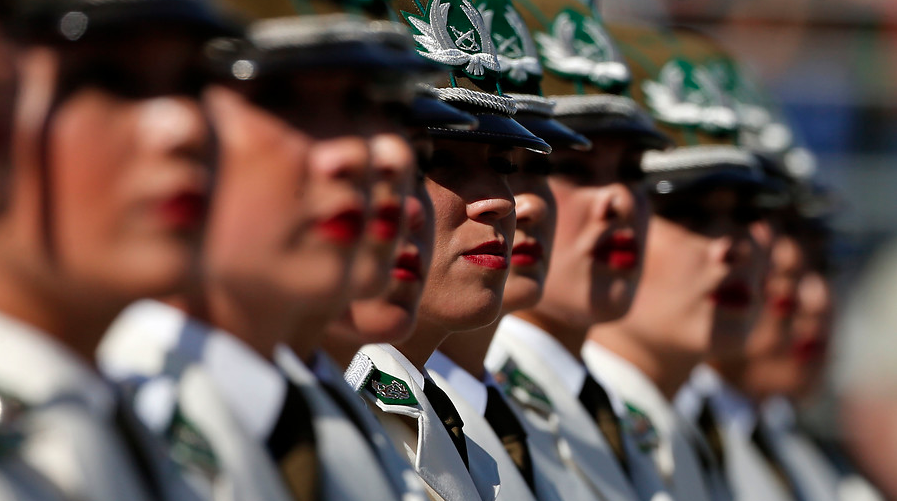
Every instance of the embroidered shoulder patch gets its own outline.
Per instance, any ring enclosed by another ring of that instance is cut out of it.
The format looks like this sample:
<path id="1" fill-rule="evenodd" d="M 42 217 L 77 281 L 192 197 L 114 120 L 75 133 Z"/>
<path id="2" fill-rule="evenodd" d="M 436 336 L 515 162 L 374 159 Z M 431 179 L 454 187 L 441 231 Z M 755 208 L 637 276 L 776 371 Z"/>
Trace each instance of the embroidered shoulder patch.
<path id="1" fill-rule="evenodd" d="M 418 402 L 412 393 L 408 385 L 400 379 L 381 371 L 374 369 L 365 387 L 365 389 L 373 394 L 381 401 L 386 404 L 397 405 L 416 405 Z"/>
<path id="2" fill-rule="evenodd" d="M 183 468 L 191 470 L 196 470 L 208 478 L 215 478 L 219 471 L 218 462 L 210 444 L 202 434 L 183 414 L 180 410 L 176 408 L 167 432 L 171 456 L 174 461 Z"/>
<path id="3" fill-rule="evenodd" d="M 344 374 L 344 379 L 355 392 L 359 392 L 367 383 L 369 378 L 373 373 L 376 370 L 372 361 L 368 356 L 361 352 L 357 352 L 353 358 Z"/>
<path id="4" fill-rule="evenodd" d="M 625 430 L 631 435 L 642 452 L 648 453 L 657 448 L 659 444 L 659 438 L 656 430 L 653 424 L 645 413 L 637 407 L 630 403 L 626 402 L 627 415 L 623 422 Z"/>
<path id="5" fill-rule="evenodd" d="M 494 376 L 496 380 L 502 388 L 505 394 L 526 406 L 533 408 L 539 412 L 546 415 L 551 413 L 553 409 L 552 403 L 545 392 L 539 385 L 523 372 L 519 368 L 515 361 L 509 358 L 501 368 Z"/>

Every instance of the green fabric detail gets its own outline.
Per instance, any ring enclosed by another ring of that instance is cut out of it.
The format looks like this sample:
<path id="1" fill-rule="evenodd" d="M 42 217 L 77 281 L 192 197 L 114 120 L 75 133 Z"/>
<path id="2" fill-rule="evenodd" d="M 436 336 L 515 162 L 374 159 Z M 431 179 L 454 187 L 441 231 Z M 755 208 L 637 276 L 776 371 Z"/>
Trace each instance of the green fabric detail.
<path id="1" fill-rule="evenodd" d="M 477 4 L 477 8 L 481 13 L 489 30 L 497 52 L 503 77 L 507 78 L 510 84 L 520 89 L 527 87 L 531 89 L 537 89 L 542 75 L 542 69 L 540 65 L 538 51 L 525 22 L 510 0 L 484 0 Z"/>
<path id="2" fill-rule="evenodd" d="M 185 468 L 199 471 L 208 478 L 214 478 L 219 473 L 219 464 L 210 444 L 194 424 L 177 408 L 175 412 L 166 434 L 170 445 L 170 453 L 175 462 Z"/>
<path id="3" fill-rule="evenodd" d="M 568 7 L 558 12 L 547 31 L 533 33 L 544 68 L 564 78 L 578 82 L 586 82 L 597 87 L 606 92 L 617 94 L 623 91 L 631 82 L 631 74 L 613 40 L 599 21 L 576 10 Z"/>
<path id="4" fill-rule="evenodd" d="M 495 48 L 484 20 L 480 13 L 469 0 L 430 0 L 421 15 L 404 11 L 399 12 L 408 24 L 420 54 L 435 61 L 449 66 L 473 80 L 498 80 L 500 68 Z"/>
<path id="5" fill-rule="evenodd" d="M 627 415 L 623 422 L 624 429 L 631 435 L 641 451 L 647 453 L 656 449 L 659 444 L 659 437 L 655 427 L 648 416 L 636 406 L 626 401 Z"/>
<path id="6" fill-rule="evenodd" d="M 24 435 L 21 430 L 21 418 L 28 408 L 23 401 L 5 392 L 0 392 L 0 458 L 4 455 L 16 452 L 24 441 Z"/>
<path id="7" fill-rule="evenodd" d="M 396 377 L 375 369 L 372 373 L 364 388 L 385 404 L 396 405 L 416 405 L 419 403 L 411 391 L 407 383 Z"/>
<path id="8" fill-rule="evenodd" d="M 543 389 L 533 380 L 529 376 L 522 372 L 513 360 L 509 359 L 494 376 L 494 377 L 501 387 L 505 394 L 522 404 L 538 411 L 543 414 L 550 414 L 553 410 L 553 404 Z"/>

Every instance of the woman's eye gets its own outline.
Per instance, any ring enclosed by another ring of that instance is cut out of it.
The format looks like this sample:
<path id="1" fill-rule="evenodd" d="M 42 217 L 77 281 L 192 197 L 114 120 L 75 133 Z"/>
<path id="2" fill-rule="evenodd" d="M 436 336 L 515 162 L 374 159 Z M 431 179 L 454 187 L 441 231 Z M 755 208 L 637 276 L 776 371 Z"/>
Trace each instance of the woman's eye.
<path id="1" fill-rule="evenodd" d="M 488 160 L 489 166 L 496 172 L 500 174 L 509 175 L 519 171 L 518 166 L 514 163 L 507 159 L 502 157 L 490 157 Z"/>

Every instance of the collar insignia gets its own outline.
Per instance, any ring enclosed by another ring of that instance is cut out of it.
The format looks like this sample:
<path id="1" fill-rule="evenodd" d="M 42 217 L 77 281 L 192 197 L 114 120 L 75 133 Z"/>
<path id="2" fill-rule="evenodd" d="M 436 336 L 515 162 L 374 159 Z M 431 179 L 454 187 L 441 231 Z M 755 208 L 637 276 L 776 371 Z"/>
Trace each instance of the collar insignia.
<path id="1" fill-rule="evenodd" d="M 217 459 L 209 442 L 194 424 L 185 417 L 178 406 L 175 411 L 166 434 L 170 447 L 170 453 L 173 460 L 184 469 L 197 471 L 207 478 L 213 479 L 219 474 L 219 467 Z"/>
<path id="2" fill-rule="evenodd" d="M 418 402 L 412 393 L 407 383 L 395 377 L 381 371 L 375 369 L 372 373 L 365 387 L 368 391 L 376 396 L 381 401 L 386 404 L 397 405 L 416 405 Z"/>
<path id="3" fill-rule="evenodd" d="M 461 68 L 471 78 L 481 79 L 489 72 L 498 72 L 500 68 L 494 45 L 482 16 L 468 0 L 432 0 L 427 6 L 427 11 L 421 17 L 405 12 L 401 13 L 412 26 L 412 33 L 422 55 L 437 62 L 450 66 Z"/>
<path id="4" fill-rule="evenodd" d="M 681 59 L 674 59 L 667 62 L 661 70 L 656 80 L 646 80 L 643 84 L 647 104 L 658 120 L 676 125 L 696 127 L 710 133 L 726 133 L 734 131 L 738 125 L 738 118 L 732 106 L 732 97 L 726 92 L 713 72 L 703 65 L 696 65 Z"/>
<path id="5" fill-rule="evenodd" d="M 523 372 L 519 368 L 515 361 L 508 359 L 498 372 L 494 376 L 495 380 L 501 387 L 504 393 L 523 405 L 532 408 L 545 417 L 553 412 L 552 402 L 544 391 L 539 385 Z"/>
<path id="6" fill-rule="evenodd" d="M 618 50 L 602 26 L 595 20 L 572 9 L 564 9 L 555 18 L 551 25 L 549 33 L 541 32 L 535 34 L 535 39 L 539 46 L 544 66 L 564 77 L 574 79 L 585 79 L 604 90 L 611 92 L 618 90 L 629 84 L 631 75 Z"/>
<path id="7" fill-rule="evenodd" d="M 642 452 L 648 453 L 657 448 L 659 444 L 659 438 L 656 429 L 647 415 L 640 409 L 628 402 L 626 402 L 627 415 L 623 422 L 624 429 L 632 436 L 636 444 Z"/>
<path id="8" fill-rule="evenodd" d="M 501 72 L 514 83 L 521 85 L 531 78 L 540 78 L 542 74 L 537 48 L 523 19 L 510 2 L 499 0 L 489 0 L 478 5 L 488 31 L 492 36 L 496 49 Z M 501 11 L 501 17 L 496 17 L 496 10 Z"/>

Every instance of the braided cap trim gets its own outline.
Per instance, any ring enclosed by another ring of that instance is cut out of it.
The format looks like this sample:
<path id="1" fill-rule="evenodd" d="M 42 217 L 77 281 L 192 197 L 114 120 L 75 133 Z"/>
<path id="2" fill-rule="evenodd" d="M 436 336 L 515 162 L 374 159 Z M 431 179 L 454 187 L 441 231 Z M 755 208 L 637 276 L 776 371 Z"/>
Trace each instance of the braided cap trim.
<path id="1" fill-rule="evenodd" d="M 412 49 L 414 45 L 410 33 L 399 23 L 384 21 L 370 22 L 359 16 L 346 14 L 330 14 L 326 15 L 282 17 L 258 21 L 249 26 L 247 37 L 260 50 L 276 50 L 307 47 L 330 43 L 340 43 L 357 42 L 380 43 L 406 47 Z"/>
<path id="2" fill-rule="evenodd" d="M 455 102 L 473 105 L 488 109 L 493 110 L 505 115 L 511 116 L 515 114 L 517 110 L 517 106 L 516 102 L 513 98 L 489 94 L 484 92 L 474 91 L 464 88 L 436 88 L 435 91 L 439 99 L 446 102 Z"/>
<path id="3" fill-rule="evenodd" d="M 615 114 L 630 117 L 648 117 L 635 101 L 628 97 L 608 94 L 597 94 L 593 95 L 580 95 L 548 96 L 556 102 L 555 111 L 555 116 L 561 116 L 591 114 Z"/>
<path id="4" fill-rule="evenodd" d="M 760 166 L 754 155 L 747 151 L 736 146 L 698 146 L 682 147 L 664 151 L 646 151 L 643 156 L 642 163 L 642 170 L 647 174 L 699 169 L 718 167 L 724 165 L 741 168 L 746 170 L 759 172 Z"/>
<path id="5" fill-rule="evenodd" d="M 517 112 L 527 112 L 542 115 L 549 117 L 554 116 L 555 110 L 555 102 L 541 96 L 529 94 L 507 94 L 505 95 L 515 100 Z"/>

